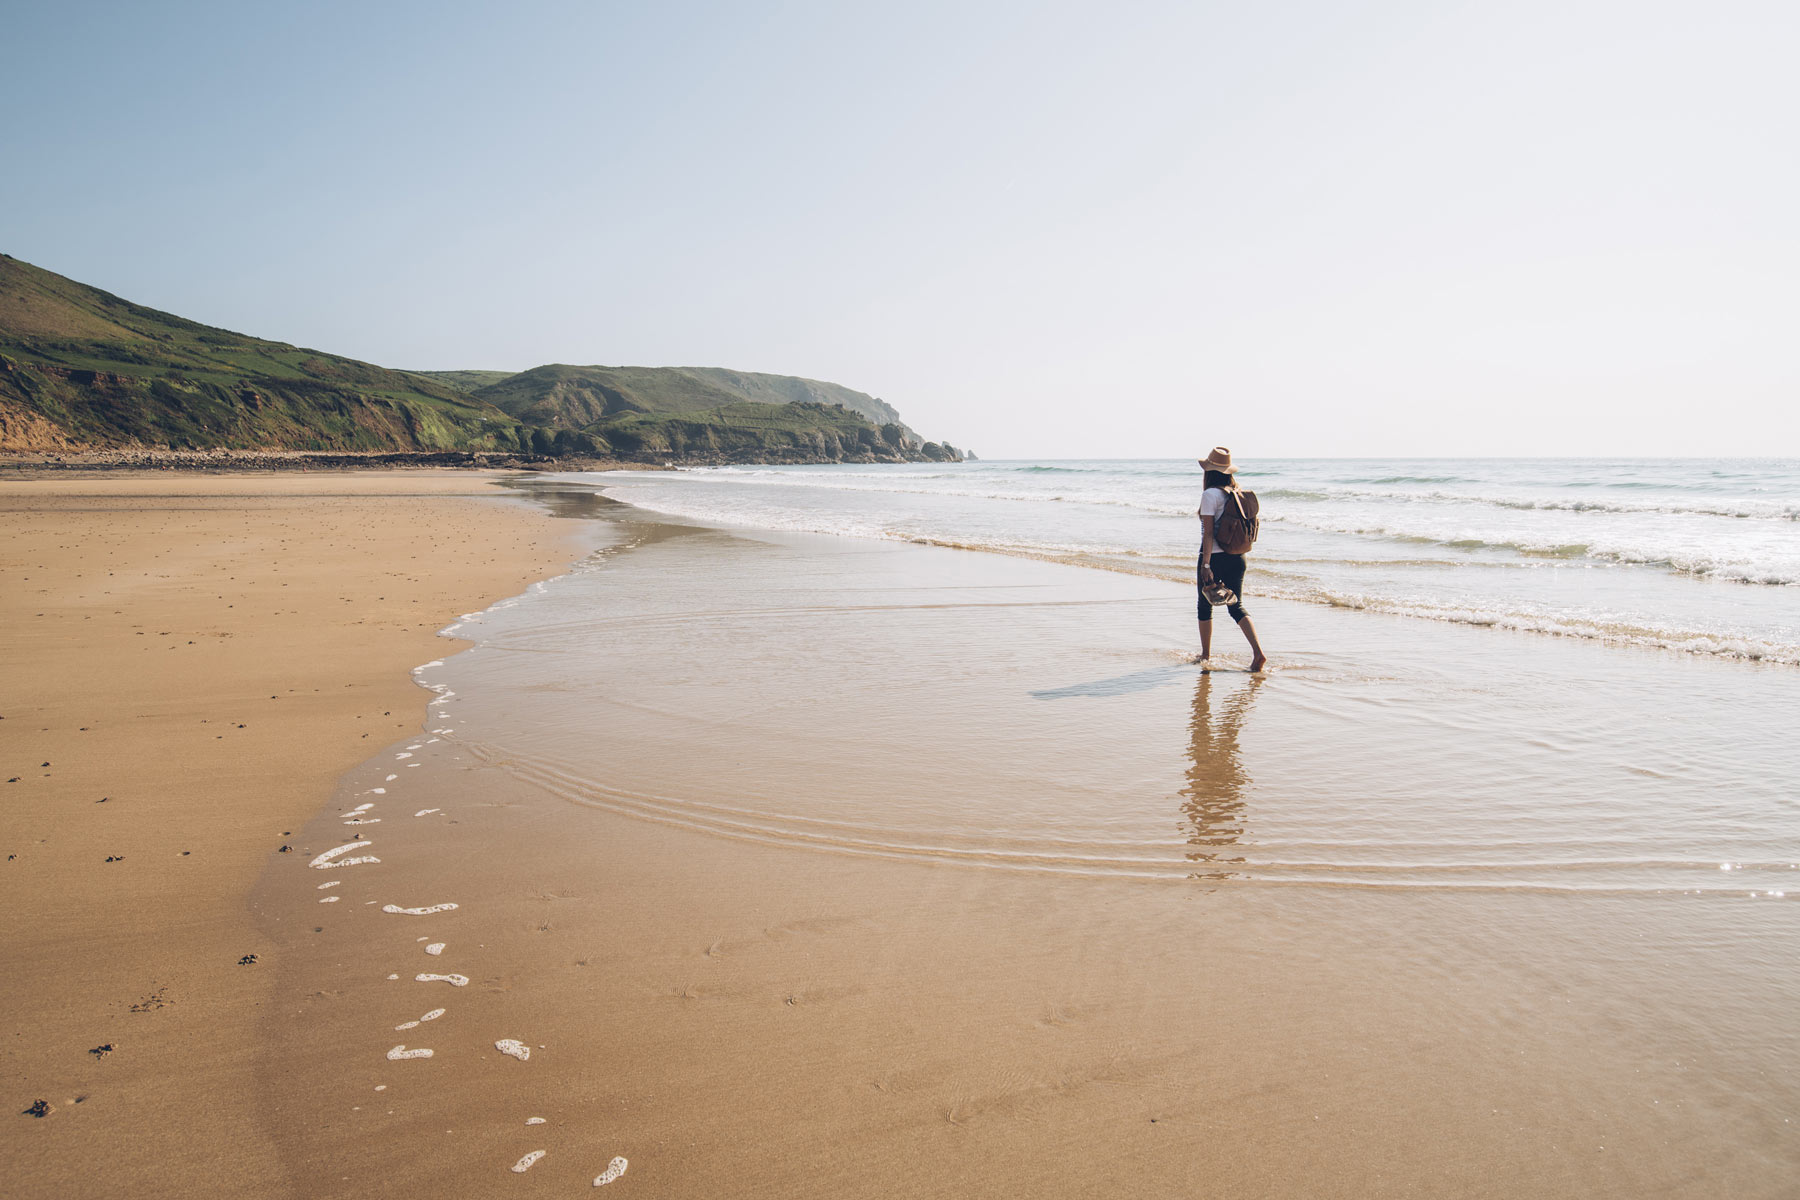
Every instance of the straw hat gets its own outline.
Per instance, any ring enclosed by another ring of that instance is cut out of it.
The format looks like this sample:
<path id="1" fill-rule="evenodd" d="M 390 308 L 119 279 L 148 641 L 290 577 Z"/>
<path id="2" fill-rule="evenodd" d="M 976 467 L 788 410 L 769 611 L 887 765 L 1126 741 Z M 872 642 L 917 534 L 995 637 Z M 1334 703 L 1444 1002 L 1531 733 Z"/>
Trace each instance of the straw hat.
<path id="1" fill-rule="evenodd" d="M 1201 465 L 1208 469 L 1230 474 L 1234 473 L 1229 447 L 1214 447 L 1207 457 L 1198 460 Z"/>

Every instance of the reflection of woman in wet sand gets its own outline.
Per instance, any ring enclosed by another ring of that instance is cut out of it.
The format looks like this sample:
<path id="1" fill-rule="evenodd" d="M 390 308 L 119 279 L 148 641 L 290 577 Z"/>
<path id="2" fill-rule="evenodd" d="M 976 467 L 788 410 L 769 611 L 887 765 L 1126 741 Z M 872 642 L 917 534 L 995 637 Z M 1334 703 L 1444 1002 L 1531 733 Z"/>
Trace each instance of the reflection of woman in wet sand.
<path id="1" fill-rule="evenodd" d="M 1205 672 L 1196 678 L 1190 731 L 1189 764 L 1182 808 L 1191 849 L 1186 856 L 1193 862 L 1242 862 L 1241 858 L 1220 859 L 1218 848 L 1236 845 L 1243 832 L 1246 789 L 1251 780 L 1242 763 L 1239 746 L 1240 729 L 1263 678 L 1255 677 L 1220 700 L 1214 713 L 1214 687 L 1227 688 Z"/>

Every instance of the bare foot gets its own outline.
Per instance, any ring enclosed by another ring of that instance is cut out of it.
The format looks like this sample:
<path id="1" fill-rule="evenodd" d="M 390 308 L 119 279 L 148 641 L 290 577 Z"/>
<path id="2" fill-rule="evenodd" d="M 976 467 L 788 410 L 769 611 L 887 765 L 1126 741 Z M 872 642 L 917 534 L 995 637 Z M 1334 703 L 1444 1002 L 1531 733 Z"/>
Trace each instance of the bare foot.
<path id="1" fill-rule="evenodd" d="M 1206 673 L 1210 671 L 1210 658 L 1203 656 L 1197 656 L 1192 659 L 1193 664 L 1201 668 L 1202 673 Z"/>
<path id="2" fill-rule="evenodd" d="M 1253 674 L 1257 673 L 1263 670 L 1267 662 L 1267 656 L 1259 654 L 1253 658 L 1248 671 Z"/>

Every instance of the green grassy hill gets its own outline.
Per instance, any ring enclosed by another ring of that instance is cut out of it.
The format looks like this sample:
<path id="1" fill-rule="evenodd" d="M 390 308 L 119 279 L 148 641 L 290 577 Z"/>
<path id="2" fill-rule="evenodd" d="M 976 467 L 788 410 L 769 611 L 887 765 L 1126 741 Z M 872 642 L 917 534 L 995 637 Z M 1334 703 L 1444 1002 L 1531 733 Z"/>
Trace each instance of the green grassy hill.
<path id="1" fill-rule="evenodd" d="M 957 451 L 919 440 L 884 402 L 830 383 L 717 369 L 545 366 L 514 374 L 497 371 L 406 372 L 215 328 L 145 307 L 0 254 L 0 451 L 27 452 L 159 448 L 176 450 L 475 451 L 708 462 L 890 461 L 956 458 Z"/>
<path id="2" fill-rule="evenodd" d="M 494 406 L 438 381 L 330 354 L 217 329 L 139 305 L 0 254 L 0 449 L 165 446 L 176 449 L 424 450 L 529 448 L 533 432 Z"/>
<path id="3" fill-rule="evenodd" d="M 807 461 L 807 453 L 831 460 L 958 457 L 956 450 L 928 444 L 903 424 L 894 408 L 864 393 L 823 381 L 712 368 L 681 368 L 548 364 L 486 383 L 472 392 L 521 422 L 591 439 L 620 453 L 739 460 L 760 455 L 765 461 Z M 440 381 L 477 381 L 491 372 L 421 372 Z"/>

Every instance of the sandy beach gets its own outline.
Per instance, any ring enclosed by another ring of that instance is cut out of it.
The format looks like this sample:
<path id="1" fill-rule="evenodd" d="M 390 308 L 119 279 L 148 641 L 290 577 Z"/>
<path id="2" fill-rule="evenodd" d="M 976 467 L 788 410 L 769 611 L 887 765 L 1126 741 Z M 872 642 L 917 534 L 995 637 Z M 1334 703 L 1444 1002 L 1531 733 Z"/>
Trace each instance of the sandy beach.
<path id="1" fill-rule="evenodd" d="M 245 906 L 245 896 L 268 863 L 328 798 L 338 776 L 419 721 L 427 698 L 407 678 L 410 667 L 454 648 L 435 633 L 462 612 L 491 603 L 560 568 L 575 551 L 538 512 L 505 497 L 493 473 L 401 471 L 275 475 L 94 475 L 0 480 L 0 618 L 6 667 L 0 689 L 5 897 L 0 927 L 7 965 L 0 991 L 8 1028 L 3 1069 L 14 1114 L 42 1098 L 54 1109 L 49 1118 L 9 1117 L 4 1138 L 8 1194 L 26 1196 L 182 1195 L 204 1185 L 240 1195 L 295 1195 L 257 1113 L 259 1033 L 275 980 L 267 943 Z"/>
<path id="2" fill-rule="evenodd" d="M 1786 760 L 1733 767 L 1740 746 L 1774 744 L 1786 673 L 1271 601 L 1258 609 L 1283 638 L 1282 668 L 1265 680 L 1187 662 L 1188 592 L 1158 580 L 900 542 L 723 528 L 616 505 L 582 484 L 535 483 L 509 499 L 433 493 L 412 475 L 342 480 L 403 495 L 184 495 L 238 481 L 181 481 L 122 516 L 123 493 L 13 500 L 12 575 L 66 590 L 8 616 L 10 631 L 104 615 L 79 589 L 132 562 L 139 591 L 105 638 L 40 639 L 44 742 L 23 742 L 36 811 L 10 800 L 6 944 L 24 961 L 8 978 L 9 1076 L 56 1111 L 7 1127 L 20 1195 L 184 1194 L 198 1180 L 266 1196 L 589 1194 L 676 1196 L 1784 1196 L 1800 1163 L 1791 1013 L 1795 906 L 1720 888 L 1718 864 L 1658 850 L 1626 778 L 1697 797 L 1722 780 L 1745 805 L 1727 824 L 1752 847 Z M 1672 671 L 1690 695 L 1735 688 L 1741 711 L 1642 729 Z M 183 677 L 130 662 L 198 651 L 207 629 L 263 638 Z M 85 740 L 130 721 L 133 737 L 78 775 Z M 147 615 L 171 596 L 198 605 L 184 621 Z M 1755 888 L 1788 864 L 1744 860 Z M 457 476 L 444 492 L 498 490 Z"/>

